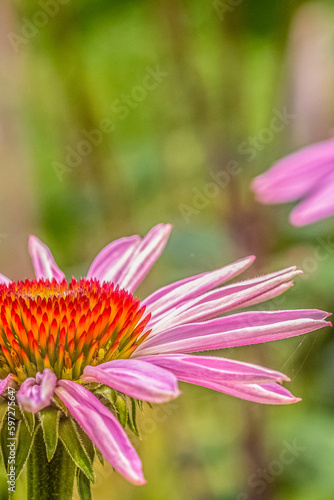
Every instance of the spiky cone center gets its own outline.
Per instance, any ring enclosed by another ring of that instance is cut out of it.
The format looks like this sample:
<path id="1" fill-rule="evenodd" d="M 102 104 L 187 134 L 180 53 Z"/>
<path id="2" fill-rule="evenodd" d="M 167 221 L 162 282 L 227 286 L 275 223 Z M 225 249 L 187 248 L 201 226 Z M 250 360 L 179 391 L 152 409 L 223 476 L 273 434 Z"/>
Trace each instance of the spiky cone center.
<path id="1" fill-rule="evenodd" d="M 116 287 L 111 283 L 100 283 L 96 280 L 86 279 L 59 282 L 40 279 L 0 285 L 0 377 L 4 378 L 11 372 L 19 384 L 29 377 L 33 377 L 45 368 L 51 369 L 59 379 L 78 380 L 87 365 L 95 366 L 113 359 L 128 358 L 147 337 L 150 331 L 146 328 L 150 318 L 145 312 L 145 307 L 141 307 L 140 302 L 129 293 Z"/>

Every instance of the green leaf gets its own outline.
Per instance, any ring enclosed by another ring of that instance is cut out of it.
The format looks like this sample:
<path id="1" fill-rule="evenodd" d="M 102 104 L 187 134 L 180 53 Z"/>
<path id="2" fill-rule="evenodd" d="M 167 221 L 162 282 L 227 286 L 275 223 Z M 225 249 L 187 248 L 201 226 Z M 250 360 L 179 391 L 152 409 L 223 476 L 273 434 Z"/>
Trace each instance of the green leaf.
<path id="1" fill-rule="evenodd" d="M 39 414 L 40 416 L 41 425 L 43 432 L 43 436 L 46 448 L 47 456 L 48 461 L 50 462 L 55 453 L 58 441 L 59 429 L 59 420 L 62 412 L 52 407 L 48 407 L 41 410 Z"/>
<path id="2" fill-rule="evenodd" d="M 0 439 L 1 451 L 3 463 L 6 470 L 7 471 L 8 460 L 9 452 L 9 448 L 7 447 L 9 434 L 8 433 L 8 423 L 7 419 L 5 419 L 1 430 Z"/>
<path id="3" fill-rule="evenodd" d="M 92 464 L 93 464 L 95 455 L 95 451 L 94 446 L 92 442 L 85 432 L 82 429 L 79 425 L 76 425 L 76 429 L 78 433 L 84 447 Z"/>
<path id="4" fill-rule="evenodd" d="M 126 426 L 128 418 L 128 411 L 126 403 L 123 397 L 119 394 L 116 396 L 116 400 L 114 405 L 117 411 L 117 417 L 123 428 Z"/>
<path id="5" fill-rule="evenodd" d="M 30 431 L 23 419 L 18 423 L 17 438 L 17 446 L 15 460 L 15 467 L 16 479 L 18 479 L 29 457 L 37 430 L 39 426 L 39 423 L 32 435 L 31 435 Z"/>
<path id="6" fill-rule="evenodd" d="M 1 404 L 0 405 L 0 429 L 1 429 L 4 423 L 4 420 L 8 409 L 8 405 L 7 401 Z"/>
<path id="7" fill-rule="evenodd" d="M 88 455 L 83 445 L 78 433 L 77 428 L 73 420 L 69 418 L 64 418 L 60 420 L 59 427 L 59 437 L 77 467 L 81 469 L 92 482 L 94 482 L 95 478 L 92 464 Z"/>
<path id="8" fill-rule="evenodd" d="M 84 473 L 79 469 L 77 469 L 77 487 L 80 499 L 81 500 L 90 500 L 92 499 L 91 492 L 90 481 Z"/>
<path id="9" fill-rule="evenodd" d="M 131 399 L 131 413 L 129 413 L 128 425 L 132 432 L 138 437 L 140 436 L 137 425 L 136 420 L 136 402 L 133 398 L 129 398 Z"/>

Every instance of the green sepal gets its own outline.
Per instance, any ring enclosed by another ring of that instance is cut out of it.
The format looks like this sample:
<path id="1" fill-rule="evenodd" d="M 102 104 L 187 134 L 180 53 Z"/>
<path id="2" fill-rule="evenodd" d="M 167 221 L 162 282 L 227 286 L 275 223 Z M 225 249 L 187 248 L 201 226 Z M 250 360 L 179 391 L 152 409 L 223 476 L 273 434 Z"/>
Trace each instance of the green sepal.
<path id="1" fill-rule="evenodd" d="M 90 481 L 87 477 L 80 469 L 77 469 L 76 478 L 77 476 L 77 488 L 80 499 L 81 500 L 92 500 L 91 491 Z"/>
<path id="2" fill-rule="evenodd" d="M 0 404 L 0 431 L 1 431 L 8 408 L 8 403 L 7 401 L 5 402 Z"/>
<path id="3" fill-rule="evenodd" d="M 104 466 L 104 458 L 102 454 L 99 449 L 95 446 L 94 445 L 96 455 L 98 459 L 102 466 Z"/>
<path id="4" fill-rule="evenodd" d="M 59 427 L 59 437 L 65 448 L 71 457 L 76 466 L 80 468 L 93 483 L 95 479 L 92 463 L 84 447 L 78 432 L 77 427 L 73 420 L 70 418 L 64 418 L 60 420 Z"/>
<path id="5" fill-rule="evenodd" d="M 22 407 L 20 405 L 20 412 L 27 427 L 31 435 L 33 434 L 35 427 L 35 415 L 31 412 L 24 411 Z"/>
<path id="6" fill-rule="evenodd" d="M 117 397 L 116 391 L 108 386 L 107 385 L 103 385 L 98 388 L 98 389 L 94 391 L 94 394 L 100 395 L 104 397 L 107 401 L 113 405 L 115 405 Z"/>
<path id="7" fill-rule="evenodd" d="M 58 442 L 59 430 L 59 423 L 60 417 L 62 412 L 53 407 L 50 406 L 43 409 L 39 412 L 39 416 L 43 433 L 43 436 L 46 448 L 47 458 L 49 463 L 53 457 L 57 447 Z"/>
<path id="8" fill-rule="evenodd" d="M 85 432 L 82 429 L 79 425 L 75 424 L 76 425 L 76 429 L 78 433 L 82 443 L 92 464 L 93 464 L 95 456 L 95 451 L 94 446 L 92 442 Z"/>
<path id="9" fill-rule="evenodd" d="M 127 407 L 126 402 L 123 397 L 119 394 L 116 395 L 116 400 L 114 404 L 115 409 L 116 407 L 117 413 L 117 417 L 119 421 L 124 429 L 126 425 L 128 420 L 128 411 Z"/>
<path id="10" fill-rule="evenodd" d="M 1 430 L 0 439 L 1 454 L 3 463 L 6 470 L 7 471 L 8 458 L 9 454 L 9 448 L 7 447 L 9 434 L 8 433 L 8 425 L 6 419 L 5 419 Z"/>
<path id="11" fill-rule="evenodd" d="M 129 412 L 128 425 L 131 431 L 138 437 L 140 437 L 136 421 L 136 401 L 132 398 L 130 398 L 131 402 L 131 412 Z"/>
<path id="12" fill-rule="evenodd" d="M 39 426 L 39 423 L 36 427 L 32 435 L 30 431 L 24 420 L 18 421 L 17 440 L 18 438 L 17 444 L 15 460 L 15 467 L 16 479 L 18 479 L 29 457 L 31 451 L 35 436 Z"/>

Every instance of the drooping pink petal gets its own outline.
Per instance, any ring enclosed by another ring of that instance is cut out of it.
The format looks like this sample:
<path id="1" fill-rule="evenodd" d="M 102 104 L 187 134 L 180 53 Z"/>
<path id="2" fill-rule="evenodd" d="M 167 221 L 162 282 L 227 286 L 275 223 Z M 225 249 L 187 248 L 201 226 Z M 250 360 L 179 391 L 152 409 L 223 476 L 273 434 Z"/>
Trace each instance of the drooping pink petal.
<path id="1" fill-rule="evenodd" d="M 210 319 L 221 314 L 245 307 L 248 305 L 260 303 L 269 298 L 273 298 L 283 292 L 292 285 L 291 281 L 294 277 L 302 272 L 293 267 L 279 272 L 227 286 L 208 292 L 173 309 L 160 316 L 154 318 L 150 323 L 152 330 L 151 337 L 162 331 L 178 325 Z M 289 286 L 281 286 L 285 284 Z"/>
<path id="2" fill-rule="evenodd" d="M 11 280 L 4 275 L 0 273 L 0 284 L 4 284 L 9 285 L 7 284 L 11 283 Z"/>
<path id="3" fill-rule="evenodd" d="M 233 383 L 240 384 L 249 383 L 256 384 L 260 383 L 290 381 L 288 377 L 280 372 L 249 363 L 241 362 L 221 357 L 205 356 L 197 356 L 186 354 L 170 354 L 168 355 L 158 355 L 139 358 L 142 360 L 170 371 L 182 382 L 186 377 L 188 382 L 191 378 L 193 384 L 202 385 L 203 381 L 225 383 Z"/>
<path id="4" fill-rule="evenodd" d="M 156 321 L 168 313 L 174 308 L 178 308 L 180 305 L 185 304 L 208 291 L 225 282 L 230 280 L 244 271 L 252 264 L 255 258 L 253 255 L 249 257 L 239 260 L 229 265 L 208 273 L 204 273 L 185 279 L 164 287 L 158 290 L 142 301 L 142 304 L 147 306 L 152 313 Z"/>
<path id="5" fill-rule="evenodd" d="M 252 187 L 258 201 L 269 204 L 286 202 L 296 200 L 301 198 L 314 188 L 315 185 L 333 171 L 334 161 L 334 140 L 330 139 L 307 147 L 284 158 L 279 161 L 270 169 L 265 173 L 259 176 L 253 180 Z"/>
<path id="6" fill-rule="evenodd" d="M 57 376 L 49 369 L 44 369 L 43 373 L 38 372 L 35 378 L 31 377 L 26 379 L 21 385 L 17 395 L 18 403 L 23 407 L 25 411 L 35 413 L 48 406 L 49 406 L 53 397 L 57 382 Z"/>
<path id="7" fill-rule="evenodd" d="M 6 390 L 10 383 L 13 378 L 13 376 L 11 373 L 4 379 L 0 380 L 0 394 L 1 394 Z"/>
<path id="8" fill-rule="evenodd" d="M 243 383 L 245 384 L 222 383 L 204 381 L 200 384 L 197 384 L 214 390 L 220 392 L 239 398 L 249 401 L 265 404 L 291 404 L 302 400 L 293 396 L 287 389 L 276 383 L 252 384 Z M 184 382 L 193 383 L 192 380 L 186 380 L 185 376 Z"/>
<path id="9" fill-rule="evenodd" d="M 29 241 L 29 251 L 32 258 L 33 264 L 35 270 L 36 278 L 39 279 L 43 278 L 46 279 L 51 280 L 54 278 L 58 281 L 62 281 L 65 277 L 64 273 L 59 269 L 55 261 L 49 248 L 36 237 L 34 236 L 30 236 Z"/>
<path id="10" fill-rule="evenodd" d="M 333 194 L 334 190 L 334 161 L 333 159 L 332 171 L 333 169 L 332 175 L 328 175 L 320 182 L 314 188 L 305 199 L 301 201 L 291 213 L 290 218 L 291 223 L 296 226 L 302 226 L 316 222 L 320 220 L 334 215 L 334 198 Z"/>
<path id="11" fill-rule="evenodd" d="M 324 320 L 330 315 L 324 311 L 314 310 L 289 310 L 287 311 L 253 311 L 236 314 L 198 323 L 192 323 L 178 326 L 157 334 L 145 341 L 135 352 L 133 357 L 155 354 L 178 353 L 187 353 L 240 346 L 265 342 L 287 338 L 307 333 L 331 325 Z"/>
<path id="12" fill-rule="evenodd" d="M 93 278 L 97 279 L 101 282 L 106 281 L 112 281 L 115 285 L 119 284 L 119 278 L 123 270 L 126 269 L 134 254 L 135 250 L 140 243 L 141 239 L 139 236 L 132 236 L 119 239 L 111 243 L 103 249 L 96 257 L 91 265 L 87 275 L 88 279 Z"/>
<path id="13" fill-rule="evenodd" d="M 121 474 L 128 480 L 134 484 L 144 484 L 145 480 L 143 476 L 141 462 L 135 450 L 121 425 L 115 416 L 90 392 L 82 386 L 72 381 L 66 380 L 59 381 L 55 392 L 67 407 L 76 420 L 100 451 L 106 460 Z"/>
<path id="14" fill-rule="evenodd" d="M 134 398 L 153 403 L 164 403 L 179 396 L 177 378 L 169 371 L 141 360 L 127 359 L 118 359 L 95 366 L 86 366 L 83 376 L 81 377 L 84 382 L 98 382 L 109 386 Z"/>
<path id="15" fill-rule="evenodd" d="M 127 266 L 123 269 L 119 279 L 120 286 L 128 291 L 133 292 L 145 277 L 162 252 L 167 242 L 172 226 L 168 224 L 159 224 L 152 228 L 137 247 Z"/>

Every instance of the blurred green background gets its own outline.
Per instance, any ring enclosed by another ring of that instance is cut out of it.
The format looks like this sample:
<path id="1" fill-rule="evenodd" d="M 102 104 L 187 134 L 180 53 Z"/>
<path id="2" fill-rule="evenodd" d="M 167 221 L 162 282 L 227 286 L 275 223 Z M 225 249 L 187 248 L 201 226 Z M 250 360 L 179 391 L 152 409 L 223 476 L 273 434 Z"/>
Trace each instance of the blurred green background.
<path id="1" fill-rule="evenodd" d="M 248 277 L 296 264 L 306 271 L 292 290 L 262 308 L 318 308 L 334 310 L 334 264 L 333 219 L 299 230 L 288 225 L 289 206 L 269 207 L 257 205 L 249 188 L 251 179 L 289 151 L 333 135 L 334 31 L 334 2 L 311 2 L 275 0 L 191 0 L 93 0 L 2 0 L 0 6 L 0 205 L 0 271 L 14 279 L 34 276 L 27 251 L 27 238 L 32 232 L 46 242 L 68 277 L 85 275 L 90 262 L 102 247 L 121 235 L 144 234 L 157 222 L 171 222 L 175 227 L 164 254 L 137 293 L 140 297 L 173 280 L 209 270 L 249 254 L 258 256 Z M 183 396 L 169 405 L 144 413 L 139 422 L 143 437 L 136 445 L 143 462 L 147 485 L 134 488 L 107 466 L 99 469 L 93 498 L 125 500 L 331 500 L 334 495 L 334 343 L 329 330 L 271 344 L 228 350 L 224 355 L 285 371 L 293 380 L 286 386 L 304 402 L 288 407 L 265 407 L 182 383 Z M 280 459 L 289 447 L 295 450 L 288 465 Z M 15 498 L 23 498 L 24 485 L 22 480 Z"/>

